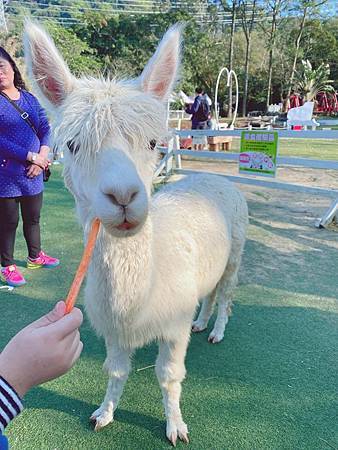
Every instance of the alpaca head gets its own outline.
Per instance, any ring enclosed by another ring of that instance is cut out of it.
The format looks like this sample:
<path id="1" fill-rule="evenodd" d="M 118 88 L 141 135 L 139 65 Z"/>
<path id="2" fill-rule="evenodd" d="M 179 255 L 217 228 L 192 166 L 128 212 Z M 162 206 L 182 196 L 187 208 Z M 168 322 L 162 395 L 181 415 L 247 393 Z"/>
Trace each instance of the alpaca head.
<path id="1" fill-rule="evenodd" d="M 74 195 L 80 214 L 84 223 L 96 216 L 100 219 L 107 231 L 114 236 L 126 236 L 137 232 L 145 222 L 148 212 L 148 201 L 151 190 L 152 176 L 157 159 L 156 151 L 150 145 L 151 141 L 161 139 L 166 133 L 166 103 L 177 77 L 180 59 L 181 28 L 175 25 L 167 32 L 153 56 L 147 64 L 140 77 L 134 80 L 111 80 L 100 78 L 85 77 L 78 79 L 72 75 L 48 34 L 38 25 L 28 22 L 25 29 L 25 49 L 26 63 L 40 99 L 52 115 L 54 124 L 54 145 L 65 152 L 65 168 L 64 173 L 66 185 Z"/>

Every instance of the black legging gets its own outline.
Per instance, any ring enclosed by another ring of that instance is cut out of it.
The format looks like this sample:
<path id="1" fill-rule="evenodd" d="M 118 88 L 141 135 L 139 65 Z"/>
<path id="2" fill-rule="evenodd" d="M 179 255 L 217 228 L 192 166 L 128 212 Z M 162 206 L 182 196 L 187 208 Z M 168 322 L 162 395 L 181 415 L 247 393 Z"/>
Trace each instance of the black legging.
<path id="1" fill-rule="evenodd" d="M 43 195 L 42 192 L 40 194 L 13 198 L 0 198 L 0 244 L 1 264 L 4 267 L 14 264 L 14 250 L 16 230 L 18 226 L 19 218 L 19 203 L 21 208 L 21 214 L 23 222 L 23 231 L 28 250 L 28 256 L 31 258 L 37 258 L 41 249 L 39 221 Z"/>

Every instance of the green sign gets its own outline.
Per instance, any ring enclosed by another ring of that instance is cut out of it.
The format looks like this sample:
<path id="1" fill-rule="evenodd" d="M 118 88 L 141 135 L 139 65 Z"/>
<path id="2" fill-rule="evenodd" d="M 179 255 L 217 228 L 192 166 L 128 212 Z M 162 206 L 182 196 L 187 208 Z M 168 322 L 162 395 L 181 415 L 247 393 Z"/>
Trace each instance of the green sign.
<path id="1" fill-rule="evenodd" d="M 241 142 L 239 160 L 239 173 L 249 173 L 254 175 L 269 176 L 275 177 L 276 173 L 276 165 L 278 145 L 278 133 L 273 131 L 251 131 L 243 131 L 241 135 Z"/>

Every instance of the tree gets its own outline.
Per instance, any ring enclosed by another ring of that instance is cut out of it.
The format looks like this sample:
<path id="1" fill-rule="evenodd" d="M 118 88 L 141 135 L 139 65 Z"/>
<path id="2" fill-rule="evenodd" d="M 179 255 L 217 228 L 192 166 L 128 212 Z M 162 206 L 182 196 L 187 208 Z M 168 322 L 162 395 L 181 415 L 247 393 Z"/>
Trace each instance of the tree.
<path id="1" fill-rule="evenodd" d="M 229 0 L 229 2 L 226 0 L 221 0 L 220 3 L 223 8 L 225 12 L 231 12 L 230 39 L 229 45 L 228 62 L 228 68 L 230 72 L 233 68 L 234 46 L 234 40 L 236 25 L 236 18 L 239 4 L 239 0 Z M 228 117 L 231 118 L 232 116 L 232 80 L 230 80 L 229 90 L 228 111 Z"/>
<path id="2" fill-rule="evenodd" d="M 266 0 L 265 3 L 267 17 L 270 22 L 270 26 L 263 26 L 263 30 L 267 36 L 267 46 L 269 54 L 268 61 L 268 77 L 266 99 L 266 109 L 268 109 L 270 102 L 271 96 L 273 65 L 274 52 L 275 48 L 277 31 L 278 31 L 279 27 L 283 20 L 283 14 L 289 5 L 289 0 Z"/>
<path id="3" fill-rule="evenodd" d="M 87 43 L 79 39 L 70 29 L 66 29 L 52 21 L 47 21 L 45 25 L 53 38 L 57 47 L 62 54 L 70 69 L 74 75 L 80 75 L 84 73 L 92 73 L 96 71 L 99 71 L 102 66 L 102 62 L 96 57 L 96 51 L 90 47 Z"/>
<path id="4" fill-rule="evenodd" d="M 152 15 L 130 14 L 125 11 L 118 15 L 107 2 L 80 0 L 28 0 L 24 2 L 9 2 L 10 13 L 8 19 L 10 33 L 1 39 L 19 63 L 20 67 L 24 72 L 21 36 L 23 18 L 29 14 L 46 17 L 42 22 L 49 23 L 50 31 L 73 72 L 77 74 L 105 69 L 123 77 L 138 76 L 168 27 L 177 22 L 185 22 L 181 78 L 178 88 L 192 95 L 197 85 L 202 85 L 212 97 L 218 72 L 223 65 L 234 68 L 238 76 L 240 91 L 240 108 L 243 100 L 243 114 L 249 109 L 263 110 L 266 104 L 287 99 L 294 62 L 296 72 L 303 73 L 302 59 L 311 61 L 312 67 L 317 69 L 323 63 L 330 65 L 331 77 L 338 89 L 338 18 L 326 18 L 321 14 L 315 14 L 314 2 L 322 14 L 318 6 L 321 0 L 224 0 L 211 3 L 204 0 L 190 0 L 166 3 L 167 8 L 163 13 L 154 9 Z M 232 112 L 229 107 L 228 90 L 223 81 L 219 88 L 219 96 L 226 110 Z M 303 10 L 299 5 L 308 6 L 302 34 L 299 39 Z M 70 18 L 65 24 L 57 23 L 64 18 Z M 295 87 L 296 74 L 292 83 Z M 267 89 L 270 96 L 267 102 Z"/>
<path id="5" fill-rule="evenodd" d="M 287 100 L 289 101 L 293 84 L 300 47 L 301 41 L 305 26 L 308 15 L 312 15 L 317 11 L 319 7 L 325 4 L 329 0 L 300 0 L 296 2 L 294 10 L 298 12 L 300 19 L 299 25 L 297 28 L 298 30 L 295 42 L 295 45 L 293 61 L 291 71 L 289 83 L 289 87 L 287 95 Z"/>
<path id="6" fill-rule="evenodd" d="M 317 19 L 309 20 L 305 28 L 301 46 L 301 52 L 302 59 L 309 59 L 315 67 L 319 66 L 322 62 L 330 64 L 331 77 L 334 81 L 335 86 L 338 91 L 338 24 L 338 19 L 324 20 Z"/>
<path id="7" fill-rule="evenodd" d="M 257 5 L 258 7 L 258 0 L 249 1 L 247 0 L 239 0 L 239 13 L 242 24 L 242 26 L 246 41 L 245 61 L 244 76 L 244 89 L 243 96 L 242 115 L 246 117 L 247 100 L 248 92 L 249 70 L 252 35 L 254 25 L 258 12 Z"/>
<path id="8" fill-rule="evenodd" d="M 311 101 L 315 100 L 318 93 L 323 92 L 330 92 L 334 91 L 332 84 L 333 80 L 330 80 L 330 69 L 329 65 L 323 63 L 315 70 L 309 60 L 302 61 L 302 72 L 295 72 L 296 77 L 295 82 L 295 89 L 303 96 L 305 101 Z"/>

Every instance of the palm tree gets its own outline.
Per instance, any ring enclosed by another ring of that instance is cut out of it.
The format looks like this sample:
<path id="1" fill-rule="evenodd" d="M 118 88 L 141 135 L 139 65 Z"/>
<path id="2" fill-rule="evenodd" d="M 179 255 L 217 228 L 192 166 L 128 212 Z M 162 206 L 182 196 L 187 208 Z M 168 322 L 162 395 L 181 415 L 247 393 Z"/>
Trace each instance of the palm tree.
<path id="1" fill-rule="evenodd" d="M 330 68 L 328 64 L 323 63 L 319 65 L 317 69 L 313 68 L 309 60 L 302 60 L 302 71 L 296 73 L 294 89 L 302 95 L 305 101 L 311 101 L 315 100 L 318 93 L 321 92 L 334 92 L 334 87 L 330 84 L 334 81 L 329 79 L 330 75 Z"/>

